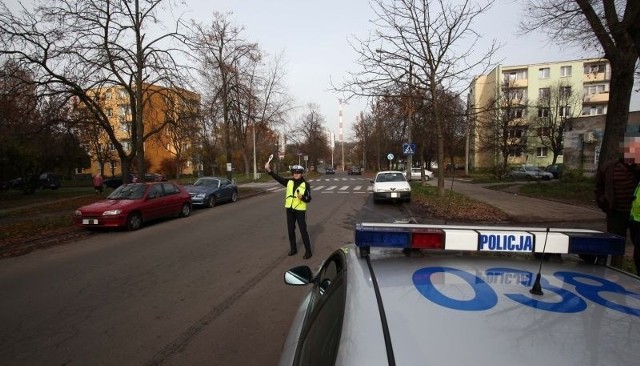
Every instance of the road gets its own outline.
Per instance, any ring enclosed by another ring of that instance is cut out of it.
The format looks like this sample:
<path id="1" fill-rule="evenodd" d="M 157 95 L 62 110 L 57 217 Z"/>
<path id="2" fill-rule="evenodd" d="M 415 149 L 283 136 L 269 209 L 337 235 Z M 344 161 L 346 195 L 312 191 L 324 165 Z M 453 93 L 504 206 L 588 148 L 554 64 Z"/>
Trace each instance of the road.
<path id="1" fill-rule="evenodd" d="M 302 260 L 302 250 L 297 257 L 288 257 L 282 186 L 266 185 L 264 194 L 208 209 L 196 209 L 191 217 L 160 222 L 146 226 L 135 232 L 105 232 L 88 239 L 0 261 L 0 359 L 3 365 L 161 365 L 275 365 L 293 316 L 306 288 L 285 286 L 281 277 L 286 269 L 304 263 L 315 267 L 332 251 L 352 241 L 354 223 L 362 221 L 392 222 L 407 217 L 402 205 L 386 204 L 373 206 L 368 189 L 370 185 L 366 177 L 337 176 L 311 182 L 314 194 L 307 218 L 314 254 L 310 260 Z"/>

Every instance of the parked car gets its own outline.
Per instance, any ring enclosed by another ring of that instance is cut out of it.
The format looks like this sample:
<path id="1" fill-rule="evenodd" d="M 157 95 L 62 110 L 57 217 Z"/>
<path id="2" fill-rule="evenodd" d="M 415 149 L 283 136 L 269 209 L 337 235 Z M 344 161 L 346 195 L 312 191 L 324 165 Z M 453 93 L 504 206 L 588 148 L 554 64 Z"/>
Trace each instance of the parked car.
<path id="1" fill-rule="evenodd" d="M 411 171 L 411 179 L 414 180 L 420 180 L 421 178 L 421 168 L 417 167 L 419 168 L 412 168 Z M 425 179 L 427 180 L 434 179 L 434 174 L 432 171 L 425 169 Z M 406 171 L 403 171 L 404 176 L 406 177 Z"/>
<path id="2" fill-rule="evenodd" d="M 144 175 L 145 181 L 167 181 L 166 177 L 164 175 L 157 173 L 145 173 Z"/>
<path id="3" fill-rule="evenodd" d="M 640 339 L 639 278 L 608 266 L 585 263 L 577 257 L 582 253 L 617 255 L 624 253 L 624 238 L 593 230 L 575 229 L 524 228 L 484 226 L 362 223 L 355 226 L 354 244 L 343 246 L 331 254 L 314 271 L 307 265 L 295 266 L 284 273 L 284 283 L 295 286 L 307 286 L 307 290 L 292 320 L 290 330 L 283 345 L 279 365 L 520 365 L 524 366 L 609 364 L 624 366 L 638 365 L 640 350 L 628 341 Z M 535 256 L 545 252 L 562 256 L 559 261 L 532 260 Z"/>
<path id="4" fill-rule="evenodd" d="M 39 180 L 40 186 L 43 189 L 58 189 L 61 185 L 61 177 L 58 175 L 54 173 L 50 172 L 44 172 L 39 176 Z"/>
<path id="5" fill-rule="evenodd" d="M 123 184 L 123 180 L 122 176 L 114 176 L 112 177 L 104 178 L 103 181 L 103 187 L 115 189 L 119 187 Z M 130 181 L 134 181 L 131 178 Z"/>
<path id="6" fill-rule="evenodd" d="M 184 186 L 185 189 L 191 197 L 193 205 L 211 207 L 213 207 L 219 203 L 224 202 L 236 202 L 238 197 L 238 186 L 226 178 L 210 176 L 212 177 L 200 177 L 191 185 Z"/>
<path id="7" fill-rule="evenodd" d="M 546 167 L 545 170 L 546 171 L 552 174 L 554 178 L 558 179 L 561 178 L 564 169 L 564 165 L 560 163 L 556 163 L 558 164 L 553 164 Z"/>
<path id="8" fill-rule="evenodd" d="M 376 203 L 385 200 L 391 200 L 395 201 L 400 200 L 407 202 L 411 201 L 411 188 L 404 175 L 403 172 L 397 171 L 381 171 L 376 174 L 375 178 L 371 181 L 373 184 L 373 202 Z"/>
<path id="9" fill-rule="evenodd" d="M 348 175 L 361 175 L 362 173 L 362 171 L 360 167 L 356 166 L 351 166 L 348 171 Z"/>
<path id="10" fill-rule="evenodd" d="M 325 174 L 335 174 L 335 169 L 331 167 L 329 167 L 325 169 Z"/>
<path id="11" fill-rule="evenodd" d="M 172 182 L 146 182 L 142 183 L 132 183 L 122 185 L 113 191 L 106 199 L 78 208 L 73 215 L 74 225 L 91 228 L 117 228 L 122 227 L 132 230 L 137 230 L 146 222 L 156 219 L 174 216 L 188 217 L 192 211 L 191 198 L 184 188 Z"/>
<path id="12" fill-rule="evenodd" d="M 509 176 L 514 179 L 535 180 L 549 180 L 553 178 L 553 174 L 536 167 L 529 166 L 523 165 L 510 170 Z"/>

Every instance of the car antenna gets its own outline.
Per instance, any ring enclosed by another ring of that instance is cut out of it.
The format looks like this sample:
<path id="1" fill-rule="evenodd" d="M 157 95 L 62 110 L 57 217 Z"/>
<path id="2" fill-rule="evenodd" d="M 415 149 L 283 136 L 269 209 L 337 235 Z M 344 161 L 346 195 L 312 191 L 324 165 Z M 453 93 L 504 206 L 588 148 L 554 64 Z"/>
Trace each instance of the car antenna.
<path id="1" fill-rule="evenodd" d="M 544 294 L 541 288 L 541 283 L 540 285 L 541 277 L 541 270 L 544 257 L 546 250 L 546 246 L 549 233 L 549 227 L 547 227 L 543 249 L 540 259 L 539 269 L 536 278 L 532 287 L 529 292 L 534 295 L 542 296 Z"/>

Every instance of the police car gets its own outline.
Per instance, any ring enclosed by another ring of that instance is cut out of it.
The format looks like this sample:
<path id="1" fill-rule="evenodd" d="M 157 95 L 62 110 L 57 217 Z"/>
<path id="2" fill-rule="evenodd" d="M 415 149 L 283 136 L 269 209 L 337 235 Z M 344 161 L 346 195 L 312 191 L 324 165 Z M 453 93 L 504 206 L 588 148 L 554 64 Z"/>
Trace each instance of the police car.
<path id="1" fill-rule="evenodd" d="M 280 365 L 562 365 L 640 365 L 640 278 L 607 266 L 589 264 L 578 259 L 578 254 L 597 254 L 618 255 L 624 252 L 624 238 L 595 230 L 512 227 L 361 223 L 355 227 L 355 244 L 341 248 L 328 257 L 314 274 L 308 266 L 295 267 L 285 273 L 285 283 L 292 285 L 311 285 L 295 316 L 281 356 Z M 551 260 L 546 254 L 555 254 Z"/>

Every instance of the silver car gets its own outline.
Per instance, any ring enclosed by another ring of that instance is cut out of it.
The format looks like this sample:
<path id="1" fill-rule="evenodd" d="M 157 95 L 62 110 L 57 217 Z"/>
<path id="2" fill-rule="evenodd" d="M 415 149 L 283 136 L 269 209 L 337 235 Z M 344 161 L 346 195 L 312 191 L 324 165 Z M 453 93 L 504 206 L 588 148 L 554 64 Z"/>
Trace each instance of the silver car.
<path id="1" fill-rule="evenodd" d="M 238 188 L 236 184 L 226 178 L 220 177 L 200 177 L 191 185 L 184 186 L 185 189 L 191 197 L 192 203 L 195 206 L 213 207 L 222 202 L 236 202 L 238 198 Z"/>
<path id="2" fill-rule="evenodd" d="M 539 228 L 363 223 L 355 227 L 355 244 L 339 249 L 329 256 L 315 272 L 307 266 L 294 267 L 285 273 L 284 280 L 288 285 L 308 285 L 309 289 L 296 313 L 281 354 L 280 365 L 499 365 L 637 365 L 640 355 L 640 348 L 635 346 L 640 340 L 640 278 L 603 265 L 588 264 L 577 257 L 582 253 L 616 255 L 624 252 L 625 238 L 592 230 Z"/>
<path id="3" fill-rule="evenodd" d="M 515 168 L 510 171 L 509 176 L 514 179 L 535 180 L 548 180 L 553 179 L 553 174 L 549 172 L 543 170 L 536 167 L 523 165 Z"/>

